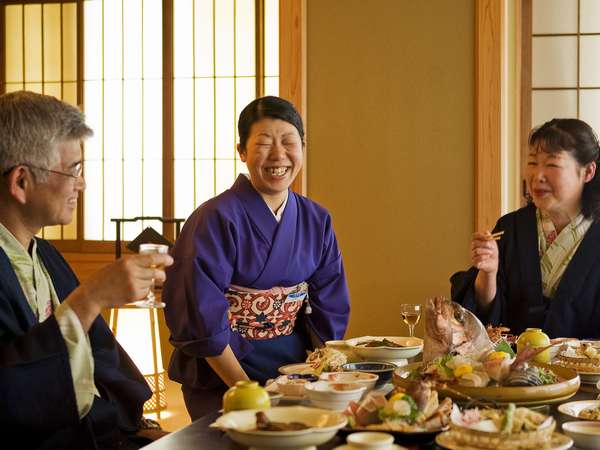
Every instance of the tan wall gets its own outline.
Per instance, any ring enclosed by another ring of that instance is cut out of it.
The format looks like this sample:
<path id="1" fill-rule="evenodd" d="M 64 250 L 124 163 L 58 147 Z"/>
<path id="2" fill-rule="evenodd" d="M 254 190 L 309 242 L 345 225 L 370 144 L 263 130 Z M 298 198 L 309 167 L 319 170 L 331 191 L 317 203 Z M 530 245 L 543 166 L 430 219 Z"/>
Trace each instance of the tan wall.
<path id="1" fill-rule="evenodd" d="M 308 0 L 308 195 L 330 210 L 344 257 L 352 301 L 352 315 L 347 336 L 367 334 L 403 334 L 407 331 L 401 321 L 399 307 L 401 303 L 418 303 L 435 294 L 449 295 L 448 277 L 455 271 L 468 265 L 469 238 L 473 230 L 474 62 L 474 2 L 470 0 Z"/>

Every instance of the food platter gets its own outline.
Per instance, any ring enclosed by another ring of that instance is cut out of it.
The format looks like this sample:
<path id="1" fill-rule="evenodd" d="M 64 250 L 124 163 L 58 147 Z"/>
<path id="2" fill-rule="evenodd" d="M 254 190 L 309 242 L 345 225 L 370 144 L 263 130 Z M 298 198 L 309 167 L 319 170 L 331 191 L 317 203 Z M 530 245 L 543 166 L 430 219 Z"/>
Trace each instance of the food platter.
<path id="1" fill-rule="evenodd" d="M 600 400 L 583 400 L 581 401 L 575 401 L 562 404 L 558 406 L 558 411 L 563 414 L 569 416 L 578 420 L 593 420 L 591 419 L 587 419 L 584 417 L 580 417 L 579 415 L 583 410 L 600 407 Z"/>
<path id="2" fill-rule="evenodd" d="M 444 448 L 452 450 L 482 450 L 478 447 L 470 447 L 460 444 L 456 441 L 454 431 L 450 430 L 439 434 L 436 436 L 435 440 L 438 445 Z M 566 450 L 571 448 L 574 440 L 557 432 L 553 433 L 548 447 L 545 447 L 546 450 Z"/>
<path id="3" fill-rule="evenodd" d="M 467 402 L 468 398 L 500 404 L 513 403 L 525 406 L 533 406 L 563 401 L 575 395 L 580 385 L 580 379 L 575 371 L 560 366 L 541 364 L 535 364 L 541 367 L 548 369 L 555 373 L 562 380 L 557 383 L 538 386 L 503 386 L 481 387 L 471 387 L 452 385 L 447 389 L 442 388 L 439 391 L 442 396 L 448 396 L 459 402 Z M 406 378 L 408 374 L 419 367 L 421 363 L 413 363 L 394 370 L 393 379 L 394 384 L 403 387 L 407 386 L 408 382 Z"/>

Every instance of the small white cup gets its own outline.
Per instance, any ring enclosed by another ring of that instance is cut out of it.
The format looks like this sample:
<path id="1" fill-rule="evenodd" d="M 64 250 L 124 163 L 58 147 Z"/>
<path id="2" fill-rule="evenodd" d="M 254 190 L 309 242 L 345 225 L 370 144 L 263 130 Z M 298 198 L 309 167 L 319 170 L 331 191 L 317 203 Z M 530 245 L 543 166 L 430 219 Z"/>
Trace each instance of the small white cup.
<path id="1" fill-rule="evenodd" d="M 394 437 L 388 433 L 378 432 L 358 432 L 347 435 L 347 442 L 350 447 L 361 449 L 382 450 L 391 448 L 394 441 Z"/>

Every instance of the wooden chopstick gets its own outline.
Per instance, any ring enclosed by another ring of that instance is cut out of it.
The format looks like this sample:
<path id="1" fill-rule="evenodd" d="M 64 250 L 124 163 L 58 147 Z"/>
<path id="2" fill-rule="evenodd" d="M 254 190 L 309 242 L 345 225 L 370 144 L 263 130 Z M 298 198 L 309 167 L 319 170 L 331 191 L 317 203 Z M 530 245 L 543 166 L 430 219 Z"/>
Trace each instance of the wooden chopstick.
<path id="1" fill-rule="evenodd" d="M 488 240 L 493 240 L 497 241 L 498 240 L 502 238 L 500 237 L 504 234 L 504 230 L 497 232 L 492 234 L 488 236 Z"/>

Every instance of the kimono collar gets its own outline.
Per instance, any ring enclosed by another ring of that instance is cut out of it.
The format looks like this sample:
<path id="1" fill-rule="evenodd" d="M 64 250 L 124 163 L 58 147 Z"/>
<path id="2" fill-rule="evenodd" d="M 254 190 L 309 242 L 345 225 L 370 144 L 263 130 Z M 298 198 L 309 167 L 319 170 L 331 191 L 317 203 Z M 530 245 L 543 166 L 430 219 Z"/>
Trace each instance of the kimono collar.
<path id="1" fill-rule="evenodd" d="M 259 194 L 245 175 L 239 175 L 231 189 L 240 200 L 246 212 L 251 219 L 257 226 L 260 231 L 269 242 L 273 240 L 278 224 L 271 209 L 268 206 L 260 194 Z M 289 208 L 289 200 L 286 206 L 286 213 Z M 286 214 L 281 218 L 284 218 Z"/>
<path id="2" fill-rule="evenodd" d="M 278 211 L 274 211 L 269 208 L 271 211 L 277 222 L 280 222 L 288 200 L 289 196 L 289 191 L 286 191 L 286 195 L 285 198 L 283 202 L 277 210 Z M 244 176 L 250 181 L 250 177 L 249 174 L 240 174 Z"/>

